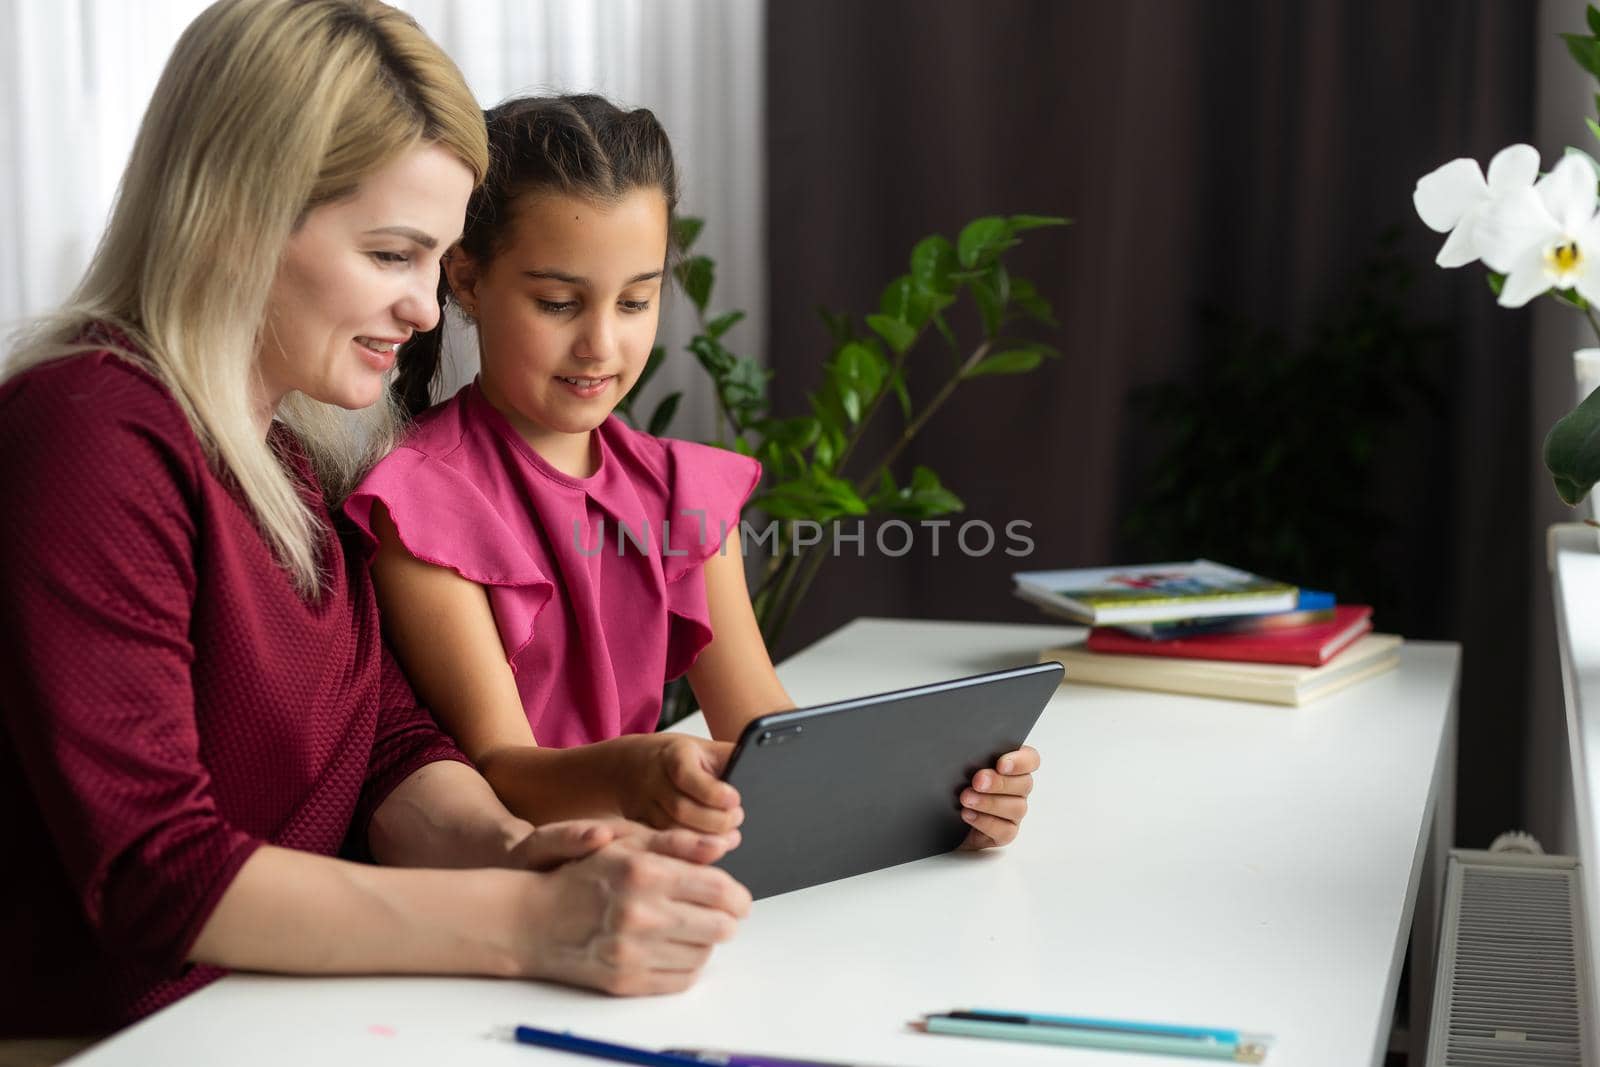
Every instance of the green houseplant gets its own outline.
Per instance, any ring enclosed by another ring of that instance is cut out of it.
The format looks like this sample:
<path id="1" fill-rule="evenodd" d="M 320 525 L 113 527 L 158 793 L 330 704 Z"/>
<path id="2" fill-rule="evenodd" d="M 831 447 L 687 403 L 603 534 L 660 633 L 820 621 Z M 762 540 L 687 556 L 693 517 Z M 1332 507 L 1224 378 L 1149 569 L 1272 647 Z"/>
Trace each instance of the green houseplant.
<path id="1" fill-rule="evenodd" d="M 674 273 L 696 311 L 699 330 L 686 346 L 706 372 L 717 400 L 718 428 L 712 443 L 760 459 L 766 476 L 745 510 L 747 526 L 770 530 L 770 550 L 751 595 L 767 646 L 774 647 L 828 557 L 832 530 L 843 520 L 882 516 L 924 520 L 962 510 L 962 501 L 926 466 L 902 473 L 897 464 L 903 452 L 963 383 L 986 376 L 1027 374 L 1058 351 L 1028 334 L 1027 327 L 1055 327 L 1052 309 L 1029 280 L 1012 275 L 1005 258 L 1029 230 L 1066 225 L 1069 220 L 1052 216 L 1012 215 L 976 218 L 953 239 L 933 234 L 915 243 L 907 272 L 890 281 L 861 329 L 850 315 L 821 311 L 831 341 L 823 362 L 824 384 L 807 395 L 807 412 L 783 417 L 772 410 L 768 389 L 771 374 L 757 359 L 731 351 L 724 339 L 744 312 L 710 313 L 716 264 L 692 250 L 703 223 L 690 217 L 677 223 L 676 244 L 685 254 Z M 666 357 L 658 346 L 631 395 L 618 408 L 628 420 L 656 434 L 668 430 L 682 395 L 670 393 L 647 415 L 635 409 L 635 399 Z M 872 454 L 864 444 L 864 433 L 888 411 L 897 414 L 900 429 L 886 449 Z M 977 336 L 963 340 L 952 326 L 949 312 L 964 300 L 976 310 Z M 939 383 L 928 399 L 917 404 L 907 384 L 912 375 Z"/>

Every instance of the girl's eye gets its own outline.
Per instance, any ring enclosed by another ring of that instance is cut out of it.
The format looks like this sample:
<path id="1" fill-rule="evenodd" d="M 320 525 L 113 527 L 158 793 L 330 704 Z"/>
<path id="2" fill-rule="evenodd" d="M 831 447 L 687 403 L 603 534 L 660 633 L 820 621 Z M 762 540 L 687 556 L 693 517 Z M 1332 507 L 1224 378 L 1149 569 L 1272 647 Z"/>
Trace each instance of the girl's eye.
<path id="1" fill-rule="evenodd" d="M 542 310 L 550 313 L 557 314 L 567 312 L 576 306 L 576 301 L 551 301 L 542 299 L 538 299 L 537 303 Z"/>
<path id="2" fill-rule="evenodd" d="M 647 311 L 651 303 L 647 300 L 641 300 L 639 301 L 622 301 L 621 305 L 626 312 L 633 313 Z"/>
<path id="3" fill-rule="evenodd" d="M 388 251 L 374 251 L 368 254 L 375 260 L 386 265 L 396 265 L 409 262 L 409 256 L 403 253 Z"/>

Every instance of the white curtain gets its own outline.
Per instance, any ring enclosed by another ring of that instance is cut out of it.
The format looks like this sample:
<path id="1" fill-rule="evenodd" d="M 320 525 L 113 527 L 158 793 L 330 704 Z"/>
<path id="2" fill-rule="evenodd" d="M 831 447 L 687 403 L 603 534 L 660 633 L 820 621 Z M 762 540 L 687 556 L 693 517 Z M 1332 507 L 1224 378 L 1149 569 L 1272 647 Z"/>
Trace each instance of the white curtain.
<path id="1" fill-rule="evenodd" d="M 726 338 L 731 347 L 755 355 L 765 338 L 764 198 L 762 100 L 763 5 L 755 0 L 400 0 L 454 58 L 483 105 L 529 92 L 598 92 L 624 105 L 651 107 L 672 137 L 681 174 L 681 211 L 707 219 L 697 249 L 718 261 L 715 309 L 742 308 L 750 316 Z M 100 234 L 143 110 L 174 41 L 206 0 L 0 0 L 0 123 L 0 223 L 6 227 L 0 255 L 0 325 L 8 327 L 59 302 L 76 282 Z M 706 379 L 683 348 L 694 319 L 686 298 L 668 299 L 660 339 L 671 355 L 642 406 L 671 390 L 685 391 L 673 435 L 709 435 L 715 415 Z M 470 358 L 453 369 L 456 381 L 468 379 L 476 367 Z M 471 351 L 461 338 L 452 338 L 453 354 Z"/>

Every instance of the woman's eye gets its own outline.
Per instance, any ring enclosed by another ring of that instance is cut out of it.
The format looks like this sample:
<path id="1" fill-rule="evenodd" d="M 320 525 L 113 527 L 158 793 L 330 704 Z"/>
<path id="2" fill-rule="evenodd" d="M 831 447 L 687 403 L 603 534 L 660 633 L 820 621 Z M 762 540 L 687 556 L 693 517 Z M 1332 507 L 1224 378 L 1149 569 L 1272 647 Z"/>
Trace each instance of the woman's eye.
<path id="1" fill-rule="evenodd" d="M 621 305 L 624 310 L 630 313 L 636 313 L 646 311 L 650 308 L 650 301 L 646 300 L 640 300 L 636 301 L 622 301 Z"/>
<path id="2" fill-rule="evenodd" d="M 388 251 L 374 251 L 368 254 L 375 260 L 386 265 L 396 265 L 409 262 L 409 256 L 403 253 Z"/>
<path id="3" fill-rule="evenodd" d="M 575 301 L 551 301 L 542 299 L 538 299 L 537 303 L 542 310 L 551 313 L 559 314 L 570 310 L 576 306 Z"/>

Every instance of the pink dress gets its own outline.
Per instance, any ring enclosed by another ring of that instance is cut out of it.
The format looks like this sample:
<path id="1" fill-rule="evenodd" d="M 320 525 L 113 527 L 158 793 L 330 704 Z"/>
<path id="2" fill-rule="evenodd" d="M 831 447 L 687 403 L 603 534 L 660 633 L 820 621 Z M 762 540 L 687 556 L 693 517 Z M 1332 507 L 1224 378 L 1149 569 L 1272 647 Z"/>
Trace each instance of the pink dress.
<path id="1" fill-rule="evenodd" d="M 569 747 L 656 728 L 664 682 L 684 673 L 712 638 L 702 566 L 738 528 L 740 510 L 762 474 L 757 461 L 724 449 L 644 435 L 611 416 L 596 432 L 600 465 L 591 477 L 578 479 L 559 472 L 534 452 L 474 383 L 423 415 L 403 445 L 382 460 L 345 503 L 345 510 L 375 547 L 371 517 L 374 502 L 382 501 L 409 553 L 483 585 L 535 739 L 547 747 Z"/>

